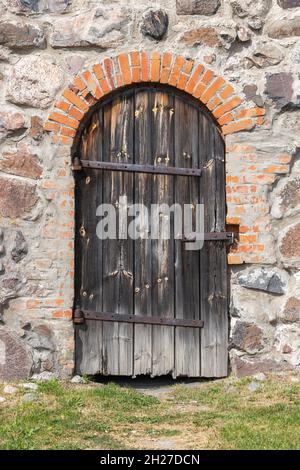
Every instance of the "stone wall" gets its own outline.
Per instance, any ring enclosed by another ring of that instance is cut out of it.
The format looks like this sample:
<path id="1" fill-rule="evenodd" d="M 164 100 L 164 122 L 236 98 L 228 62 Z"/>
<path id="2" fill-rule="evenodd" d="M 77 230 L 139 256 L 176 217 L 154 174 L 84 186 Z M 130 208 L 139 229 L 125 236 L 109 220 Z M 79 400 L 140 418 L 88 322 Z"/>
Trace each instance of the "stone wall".
<path id="1" fill-rule="evenodd" d="M 228 225 L 239 225 L 240 243 L 228 256 L 231 273 L 231 340 L 230 353 L 232 369 L 237 375 L 299 367 L 300 361 L 300 214 L 300 98 L 300 0 L 175 0 L 134 2 L 130 0 L 0 0 L 0 195 L 0 377 L 6 379 L 34 375 L 69 377 L 73 369 L 74 334 L 71 320 L 73 299 L 74 199 L 71 166 L 72 143 L 94 103 L 114 87 L 148 78 L 159 81 L 165 68 L 166 82 L 184 88 L 190 85 L 189 92 L 210 106 L 226 136 L 226 148 Z M 164 57 L 170 57 L 168 68 L 163 64 Z M 103 77 L 96 73 L 102 64 Z"/>

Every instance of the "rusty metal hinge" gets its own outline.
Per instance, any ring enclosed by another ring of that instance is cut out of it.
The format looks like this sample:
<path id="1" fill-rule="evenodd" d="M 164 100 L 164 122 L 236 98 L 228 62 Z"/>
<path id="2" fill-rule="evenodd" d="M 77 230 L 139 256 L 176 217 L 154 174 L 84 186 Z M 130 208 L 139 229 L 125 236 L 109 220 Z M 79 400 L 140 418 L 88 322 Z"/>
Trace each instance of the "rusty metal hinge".
<path id="1" fill-rule="evenodd" d="M 73 314 L 73 323 L 76 324 L 83 324 L 85 321 L 84 315 L 80 307 L 80 306 L 77 305 L 74 309 Z"/>

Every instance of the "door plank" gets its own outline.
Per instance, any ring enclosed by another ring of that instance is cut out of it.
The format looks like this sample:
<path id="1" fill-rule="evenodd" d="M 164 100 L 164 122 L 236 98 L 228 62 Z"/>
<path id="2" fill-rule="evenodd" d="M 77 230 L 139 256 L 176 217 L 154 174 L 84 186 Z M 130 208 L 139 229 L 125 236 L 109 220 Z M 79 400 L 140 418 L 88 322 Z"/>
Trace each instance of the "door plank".
<path id="1" fill-rule="evenodd" d="M 152 251 L 151 250 L 151 239 L 138 238 L 134 244 L 135 271 L 134 276 L 134 311 L 135 315 L 151 315 L 151 290 L 150 286 L 152 285 L 151 270 Z M 151 97 L 149 91 L 145 90 L 135 92 L 135 140 L 134 144 L 135 164 L 151 164 L 151 111 Z M 148 376 L 151 372 L 152 340 L 152 325 L 135 325 L 134 327 L 134 376 L 143 374 Z M 152 175 L 146 174 L 135 174 L 134 202 L 145 205 L 150 211 L 151 205 L 151 193 Z M 143 226 L 147 230 L 145 217 L 141 216 L 141 231 Z"/>
<path id="2" fill-rule="evenodd" d="M 201 331 L 201 377 L 222 377 L 227 376 L 228 338 L 227 280 L 226 247 L 224 242 L 217 242 L 207 241 L 200 254 L 201 276 L 201 318 L 204 322 L 204 326 Z M 212 124 L 211 120 L 204 115 L 200 113 L 199 140 L 201 160 L 204 165 L 212 158 L 212 162 L 208 165 L 201 178 L 201 193 L 200 197 L 205 209 L 205 231 L 225 231 L 225 196 L 224 191 L 225 187 L 224 160 L 224 145 L 221 137 L 217 130 Z"/>
<path id="3" fill-rule="evenodd" d="M 180 240 L 175 240 L 175 286 L 176 318 L 193 319 L 200 319 L 199 283 L 200 259 L 199 251 L 188 251 Z M 175 96 L 175 166 L 187 167 L 199 167 L 198 144 L 198 110 L 179 98 Z M 175 356 L 176 376 L 200 377 L 200 329 L 175 327 Z M 175 187 L 175 202 L 181 205 L 184 212 L 184 204 L 196 206 L 199 201 L 199 191 L 200 177 L 191 177 L 177 176 Z"/>
<path id="4" fill-rule="evenodd" d="M 127 239 L 108 239 L 103 241 L 103 310 L 127 314 L 132 313 L 133 307 L 133 247 L 132 240 Z M 131 163 L 133 154 L 133 101 L 132 94 L 117 98 L 109 105 L 104 108 L 104 149 L 103 156 L 104 161 L 116 162 L 121 161 Z M 108 375 L 132 375 L 133 325 L 119 322 L 103 322 L 104 351 L 103 358 L 105 367 L 103 372 Z M 118 207 L 117 214 L 117 220 L 119 220 L 121 201 L 120 196 L 127 197 L 127 204 L 132 204 L 132 174 L 121 172 L 104 172 L 103 180 L 103 200 L 107 203 L 112 203 Z"/>
<path id="5" fill-rule="evenodd" d="M 172 232 L 173 225 L 171 224 L 171 239 L 161 239 L 165 214 L 159 214 L 156 220 L 159 227 L 159 233 L 160 239 L 156 240 L 152 240 L 152 314 L 157 314 L 163 317 L 174 317 L 174 242 Z M 153 163 L 158 164 L 165 163 L 171 166 L 174 165 L 174 100 L 173 95 L 158 91 L 153 93 L 152 106 Z M 152 332 L 153 336 L 152 341 L 152 376 L 166 375 L 174 372 L 174 327 L 164 326 L 153 326 Z M 173 202 L 173 177 L 162 175 L 153 175 L 152 184 L 152 200 L 154 204 L 168 204 L 171 206 Z"/>
<path id="6" fill-rule="evenodd" d="M 85 309 L 95 310 L 102 309 L 102 241 L 97 238 L 96 233 L 96 209 L 102 200 L 102 171 L 88 170 L 81 173 L 80 180 L 81 194 L 77 200 L 81 207 L 81 211 L 77 228 L 78 241 L 81 245 L 82 258 L 81 281 L 79 288 L 79 295 L 80 299 L 78 303 Z M 77 341 L 76 354 L 76 368 L 79 373 L 84 374 L 97 374 L 102 372 L 102 322 L 92 321 L 87 325 L 80 325 L 76 326 Z M 102 122 L 103 114 L 101 109 L 99 112 L 94 114 L 92 118 L 89 126 L 86 130 L 82 140 L 81 155 L 82 159 L 90 159 L 94 161 L 102 159 Z"/>

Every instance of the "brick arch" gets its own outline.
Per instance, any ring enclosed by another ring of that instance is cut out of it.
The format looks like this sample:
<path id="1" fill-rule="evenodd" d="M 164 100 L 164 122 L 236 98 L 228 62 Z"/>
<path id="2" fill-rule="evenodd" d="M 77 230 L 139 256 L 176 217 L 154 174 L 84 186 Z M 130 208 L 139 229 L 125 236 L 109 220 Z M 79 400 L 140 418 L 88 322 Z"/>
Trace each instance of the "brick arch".
<path id="1" fill-rule="evenodd" d="M 105 96 L 121 87 L 144 82 L 162 83 L 178 88 L 193 96 L 206 106 L 218 123 L 224 136 L 243 130 L 250 130 L 257 124 L 263 124 L 265 111 L 261 108 L 249 107 L 240 96 L 236 94 L 233 87 L 221 76 L 216 75 L 212 70 L 207 68 L 202 64 L 175 54 L 155 52 L 133 51 L 128 53 L 123 53 L 116 56 L 104 59 L 90 68 L 76 75 L 73 81 L 62 93 L 44 125 L 45 130 L 53 132 L 53 142 L 72 146 L 78 130 L 93 106 Z"/>

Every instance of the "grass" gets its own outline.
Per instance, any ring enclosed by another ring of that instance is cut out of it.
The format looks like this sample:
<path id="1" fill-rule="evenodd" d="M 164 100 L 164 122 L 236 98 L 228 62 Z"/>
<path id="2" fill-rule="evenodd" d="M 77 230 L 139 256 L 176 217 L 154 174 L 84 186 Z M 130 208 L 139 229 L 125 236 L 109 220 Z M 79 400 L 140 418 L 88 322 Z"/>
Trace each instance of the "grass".
<path id="1" fill-rule="evenodd" d="M 291 377 L 273 377 L 262 383 L 257 392 L 250 392 L 248 386 L 251 379 L 236 380 L 231 378 L 225 380 L 199 383 L 197 386 L 175 385 L 169 391 L 158 398 L 146 395 L 132 389 L 118 386 L 113 383 L 102 385 L 90 383 L 83 385 L 74 385 L 52 381 L 40 384 L 35 401 L 26 403 L 21 399 L 26 391 L 20 388 L 16 395 L 5 395 L 0 384 L 0 396 L 6 396 L 7 401 L 0 405 L 0 449 L 184 449 L 300 449 L 300 383 L 291 382 Z"/>

